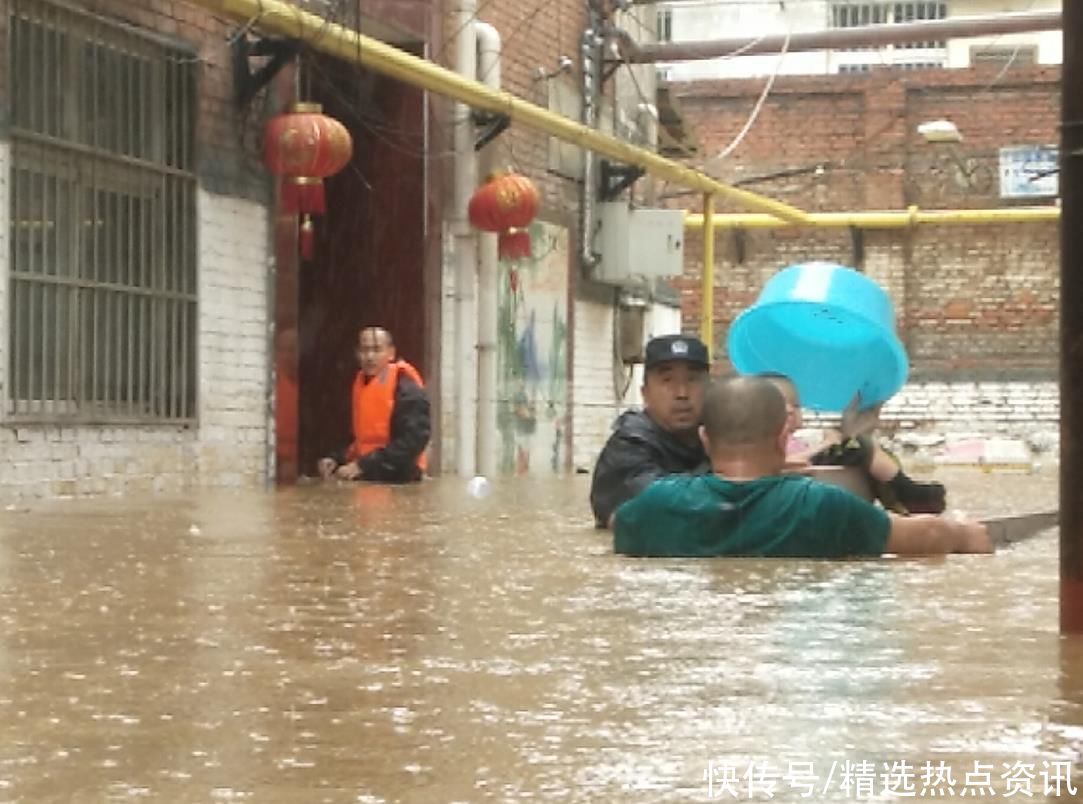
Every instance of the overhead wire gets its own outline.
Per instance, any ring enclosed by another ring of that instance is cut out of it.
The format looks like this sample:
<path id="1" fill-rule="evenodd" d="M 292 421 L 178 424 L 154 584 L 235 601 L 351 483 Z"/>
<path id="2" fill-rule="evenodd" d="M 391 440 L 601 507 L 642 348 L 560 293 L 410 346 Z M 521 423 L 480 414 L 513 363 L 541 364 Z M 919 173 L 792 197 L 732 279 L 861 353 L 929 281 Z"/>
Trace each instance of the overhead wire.
<path id="1" fill-rule="evenodd" d="M 662 122 L 657 109 L 657 100 L 652 101 L 643 90 L 635 71 L 636 65 L 632 65 L 623 54 L 618 50 L 620 56 L 621 66 L 625 67 L 637 94 L 644 107 L 653 118 L 657 126 L 658 135 L 666 140 L 667 144 L 681 152 L 684 156 L 692 158 L 696 155 L 694 151 L 671 135 Z M 642 30 L 651 30 L 630 6 L 622 12 L 632 18 Z"/>
<path id="2" fill-rule="evenodd" d="M 667 139 L 670 145 L 674 146 L 687 157 L 694 157 L 696 153 L 672 136 L 663 125 L 657 110 L 656 102 L 651 102 L 644 92 L 632 65 L 622 51 L 617 50 L 622 66 L 626 67 L 635 89 L 642 102 L 657 123 L 659 135 Z M 705 166 L 718 159 L 723 158 L 739 144 L 755 122 L 777 77 L 789 46 L 791 27 L 787 21 L 787 33 L 774 70 L 756 106 L 739 135 L 726 151 L 706 161 L 700 169 L 706 172 Z M 766 33 L 760 35 L 731 52 L 714 60 L 722 61 L 740 56 L 763 39 Z M 641 29 L 650 30 L 650 28 L 636 12 L 630 7 L 622 11 L 637 23 Z M 771 5 L 779 5 L 784 16 L 788 13 L 785 4 L 779 0 L 769 0 Z M 664 187 L 669 182 L 662 182 Z"/>
<path id="3" fill-rule="evenodd" d="M 621 64 L 626 67 L 633 85 L 643 105 L 656 122 L 658 134 L 671 146 L 682 152 L 685 157 L 696 157 L 695 151 L 675 138 L 664 126 L 656 107 L 656 103 L 649 99 L 640 84 L 633 65 L 625 60 Z"/>
<path id="4" fill-rule="evenodd" d="M 865 147 L 855 147 L 851 152 L 840 159 L 820 160 L 811 167 L 822 167 L 826 170 L 843 168 L 858 169 L 868 161 L 863 159 L 855 163 L 851 158 Z M 1006 63 L 992 80 L 976 91 L 980 94 L 986 92 L 995 87 L 1004 77 L 1015 63 L 1022 48 L 1029 44 L 1024 42 L 1016 46 Z M 874 141 L 882 131 L 890 129 L 906 113 L 900 112 L 883 126 L 881 131 L 865 137 L 866 142 Z M 895 68 L 899 66 L 888 62 L 883 48 L 869 48 L 874 51 L 882 66 L 886 68 Z M 738 181 L 735 186 L 739 186 L 773 180 L 779 177 L 772 176 L 760 179 Z M 661 198 L 672 198 L 697 194 L 689 191 L 681 191 L 673 193 L 664 193 Z M 930 87 L 915 87 L 916 91 L 925 94 L 934 89 Z M 1036 6 L 1037 0 L 1031 0 L 1026 11 L 1031 10 Z M 697 3 L 684 5 L 726 5 L 723 3 Z M 1000 34 L 991 40 L 992 44 L 1000 41 L 1004 34 Z M 734 54 L 727 54 L 724 58 L 731 58 Z M 767 95 L 761 94 L 761 99 L 765 99 Z M 978 154 L 975 158 L 981 158 L 983 154 Z M 800 171 L 811 173 L 814 170 Z"/>
<path id="5" fill-rule="evenodd" d="M 420 135 L 421 142 L 415 147 L 409 145 L 410 139 L 419 139 L 418 132 L 409 131 L 400 126 L 386 125 L 374 121 L 357 109 L 358 103 L 344 94 L 335 80 L 323 68 L 318 59 L 308 59 L 307 63 L 314 69 L 321 74 L 323 89 L 338 99 L 351 114 L 351 119 L 371 133 L 377 139 L 397 151 L 405 155 L 434 160 L 445 159 L 455 154 L 454 150 L 450 149 L 436 152 L 426 151 L 424 137 Z M 533 7 L 502 40 L 505 47 L 516 39 L 527 25 L 535 19 L 549 5 L 548 0 L 538 0 Z M 477 12 L 470 18 L 480 22 L 479 14 L 497 0 L 483 0 L 478 6 Z M 446 124 L 434 116 L 429 123 L 439 130 Z M 462 121 L 453 115 L 448 122 L 450 126 Z M 393 135 L 408 141 L 404 143 L 392 140 Z M 456 30 L 456 34 L 465 29 L 465 25 L 460 25 Z M 489 74 L 483 73 L 478 80 L 484 79 Z M 448 43 L 445 44 L 442 54 L 446 52 Z"/>
<path id="6" fill-rule="evenodd" d="M 713 157 L 705 160 L 700 169 L 706 171 L 707 167 L 713 163 L 726 158 L 741 144 L 758 119 L 772 90 L 788 51 L 792 30 L 789 26 L 773 71 L 767 81 L 753 109 L 745 123 L 734 138 L 723 150 Z"/>

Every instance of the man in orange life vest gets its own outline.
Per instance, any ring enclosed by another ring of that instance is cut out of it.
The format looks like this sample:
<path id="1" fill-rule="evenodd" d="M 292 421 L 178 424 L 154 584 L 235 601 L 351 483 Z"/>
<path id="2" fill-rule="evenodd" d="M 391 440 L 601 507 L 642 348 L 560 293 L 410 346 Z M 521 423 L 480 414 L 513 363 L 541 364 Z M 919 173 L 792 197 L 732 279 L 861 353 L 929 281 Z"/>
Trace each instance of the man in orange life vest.
<path id="1" fill-rule="evenodd" d="M 360 368 L 353 383 L 352 398 L 352 424 L 353 440 L 343 453 L 320 459 L 318 466 L 321 477 L 394 483 L 414 482 L 420 480 L 426 468 L 425 451 L 431 432 L 429 403 L 420 374 L 408 362 L 397 360 L 391 335 L 382 328 L 370 327 L 360 330 L 356 353 Z"/>

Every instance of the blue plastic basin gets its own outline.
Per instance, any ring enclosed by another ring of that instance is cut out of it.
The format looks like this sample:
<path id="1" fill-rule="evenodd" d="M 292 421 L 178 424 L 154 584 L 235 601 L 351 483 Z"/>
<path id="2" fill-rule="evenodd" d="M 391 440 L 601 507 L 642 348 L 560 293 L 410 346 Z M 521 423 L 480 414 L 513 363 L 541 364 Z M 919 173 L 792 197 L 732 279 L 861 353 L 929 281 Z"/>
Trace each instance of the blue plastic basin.
<path id="1" fill-rule="evenodd" d="M 900 390 L 908 374 L 908 358 L 895 332 L 895 317 L 891 300 L 878 284 L 853 269 L 829 263 L 816 262 L 786 267 L 767 282 L 755 304 L 740 314 L 729 330 L 727 345 L 730 360 L 739 374 L 774 372 L 789 376 L 797 387 L 803 407 L 824 412 L 841 412 L 858 393 L 863 407 L 885 401 Z"/>

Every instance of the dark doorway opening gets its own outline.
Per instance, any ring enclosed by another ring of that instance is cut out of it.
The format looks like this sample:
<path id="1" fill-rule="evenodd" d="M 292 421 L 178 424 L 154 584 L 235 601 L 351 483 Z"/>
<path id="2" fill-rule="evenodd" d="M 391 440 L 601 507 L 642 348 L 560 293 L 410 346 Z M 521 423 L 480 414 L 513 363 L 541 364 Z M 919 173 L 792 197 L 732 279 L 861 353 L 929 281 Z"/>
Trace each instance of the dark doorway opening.
<path id="1" fill-rule="evenodd" d="M 355 66 L 317 55 L 305 57 L 301 67 L 305 98 L 323 105 L 324 112 L 344 123 L 353 137 L 354 153 L 350 165 L 325 182 L 327 214 L 316 218 L 314 258 L 298 266 L 299 427 L 298 468 L 301 474 L 314 474 L 317 458 L 344 447 L 349 441 L 350 387 L 357 369 L 353 350 L 360 327 L 383 326 L 393 334 L 399 356 L 422 370 L 428 365 L 425 301 L 426 224 L 425 99 L 422 91 Z"/>

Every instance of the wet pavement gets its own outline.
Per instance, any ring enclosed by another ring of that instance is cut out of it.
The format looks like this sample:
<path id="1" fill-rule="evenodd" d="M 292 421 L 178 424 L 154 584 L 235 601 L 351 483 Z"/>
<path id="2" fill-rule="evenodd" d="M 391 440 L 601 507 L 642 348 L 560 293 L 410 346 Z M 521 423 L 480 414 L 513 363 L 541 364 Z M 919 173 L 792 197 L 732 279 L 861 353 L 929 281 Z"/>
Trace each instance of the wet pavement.
<path id="1" fill-rule="evenodd" d="M 60 501 L 0 512 L 0 801 L 307 802 L 889 800 L 905 797 L 983 801 L 1083 800 L 1083 645 L 1057 635 L 1057 544 L 1054 530 L 991 557 L 851 562 L 637 560 L 613 556 L 608 535 L 588 527 L 586 478 L 497 480 L 491 497 L 474 500 L 453 477 L 410 488 L 308 486 L 282 490 Z M 1010 513 L 1056 506 L 1056 476 L 943 472 L 955 507 L 974 514 Z M 1079 793 L 1046 794 L 1069 769 Z"/>

